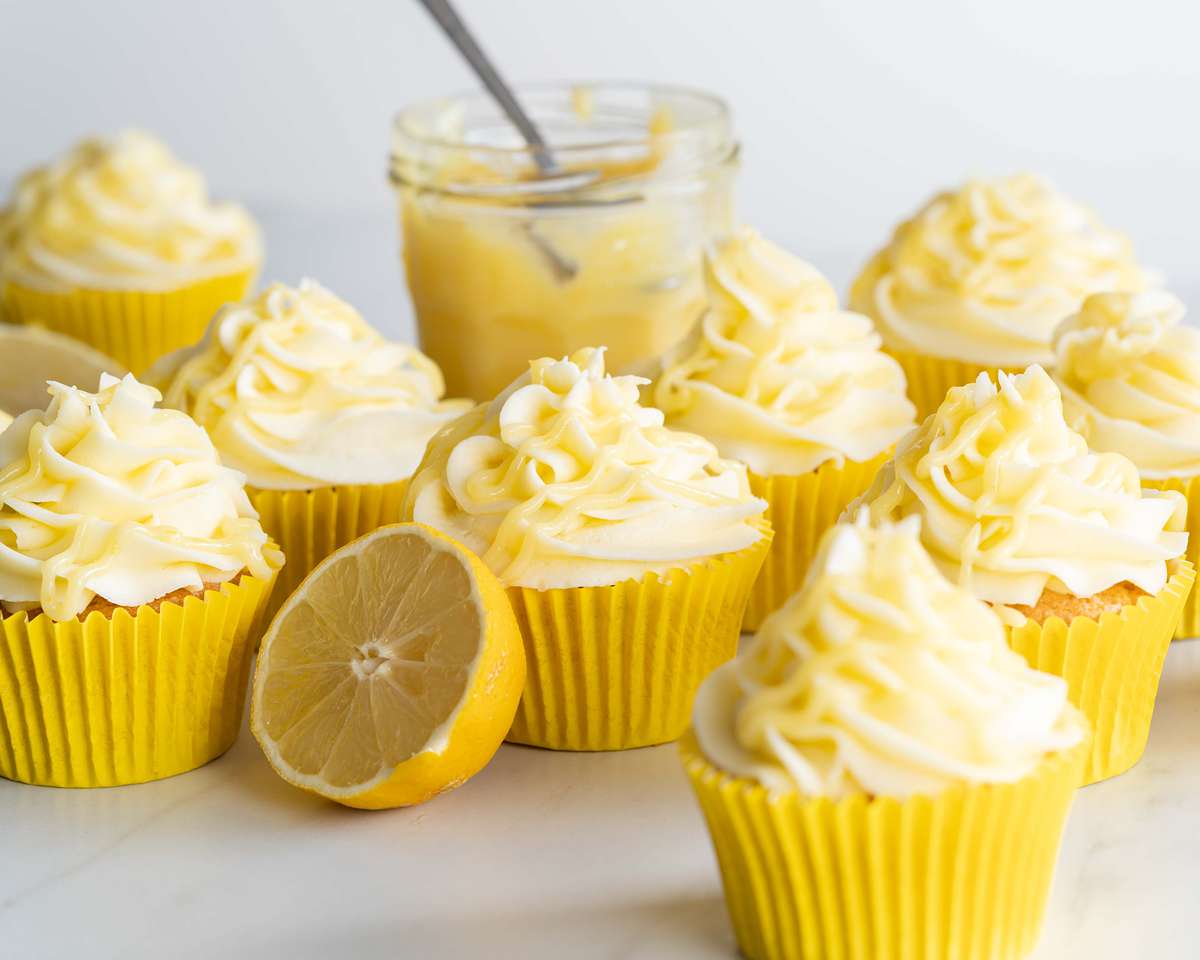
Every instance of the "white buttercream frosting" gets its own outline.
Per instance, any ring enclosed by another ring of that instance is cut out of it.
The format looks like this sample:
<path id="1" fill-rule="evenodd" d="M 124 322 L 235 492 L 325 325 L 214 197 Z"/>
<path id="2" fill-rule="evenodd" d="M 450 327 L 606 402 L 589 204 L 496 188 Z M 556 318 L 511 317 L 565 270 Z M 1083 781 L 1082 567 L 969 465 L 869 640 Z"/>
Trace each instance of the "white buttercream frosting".
<path id="1" fill-rule="evenodd" d="M 889 349 L 950 358 L 993 367 L 1016 367 L 1052 361 L 1050 341 L 1054 328 L 1093 292 L 1142 289 L 1148 278 L 1138 265 L 1128 238 L 1104 225 L 1092 211 L 1062 195 L 1038 176 L 1024 175 L 971 180 L 959 189 L 937 195 L 911 219 L 899 226 L 889 244 L 875 255 L 852 286 L 850 306 L 874 319 Z"/>
<path id="2" fill-rule="evenodd" d="M 437 365 L 413 346 L 386 340 L 347 303 L 308 279 L 295 288 L 276 283 L 250 302 L 229 305 L 216 315 L 202 343 L 163 361 L 147 376 L 166 380 L 165 403 L 190 413 L 210 433 L 225 462 L 246 474 L 251 486 L 267 489 L 303 489 L 329 485 L 388 483 L 408 478 L 419 463 L 430 437 L 472 406 L 467 400 L 441 400 L 445 385 Z"/>
<path id="3" fill-rule="evenodd" d="M 945 573 L 981 598 L 999 604 L 1036 605 L 1044 590 L 1088 598 L 1126 580 L 1150 594 L 1158 593 L 1168 580 L 1168 562 L 1182 555 L 1186 546 L 1186 500 L 1176 492 L 1143 491 L 1137 467 L 1122 454 L 1090 452 L 1084 439 L 1065 422 L 1059 390 L 1041 367 L 1033 366 L 1020 375 L 999 374 L 997 381 L 982 373 L 975 383 L 951 389 L 939 409 L 902 442 L 863 499 L 876 521 L 920 515 L 922 542 Z"/>
<path id="4" fill-rule="evenodd" d="M 504 583 L 541 589 L 606 585 L 685 565 L 691 561 L 740 550 L 763 537 L 757 522 L 767 504 L 751 495 L 745 466 L 720 458 L 715 447 L 701 437 L 664 428 L 662 412 L 639 404 L 639 377 L 605 375 L 602 349 L 587 348 L 561 360 L 541 358 L 493 402 L 479 407 L 436 437 L 409 488 L 405 515 L 450 534 L 477 552 Z"/>
<path id="5" fill-rule="evenodd" d="M 1122 453 L 1135 463 L 1144 478 L 1159 479 L 1200 474 L 1200 331 L 1183 323 L 1186 308 L 1176 297 L 1160 289 L 1133 294 L 1097 294 L 1087 299 L 1078 314 L 1061 323 L 1055 334 L 1055 378 L 1063 392 L 1066 418 L 1085 438 L 1092 449 Z"/>
<path id="6" fill-rule="evenodd" d="M 258 228 L 241 206 L 210 202 L 202 175 L 177 160 L 163 143 L 147 134 L 131 130 L 109 139 L 86 139 L 55 162 L 29 172 L 19 180 L 7 207 L 0 214 L 0 273 L 8 279 L 39 288 L 175 289 L 215 276 L 257 269 L 262 253 Z"/>
<path id="7" fill-rule="evenodd" d="M 222 465 L 209 436 L 184 413 L 156 407 L 158 392 L 128 376 L 121 381 L 104 374 L 96 394 L 51 382 L 49 407 L 21 414 L 0 437 L 0 606 L 10 610 L 39 606 L 55 621 L 81 614 L 95 596 L 121 606 L 137 606 L 182 589 L 198 590 L 245 573 L 266 577 L 282 560 L 269 544 L 244 490 L 244 476 Z"/>
<path id="8" fill-rule="evenodd" d="M 859 793 L 897 797 L 935 793 L 957 783 L 1009 783 L 1028 775 L 1048 754 L 1077 745 L 1086 732 L 1085 722 L 1068 702 L 1065 680 L 1030 668 L 1006 643 L 1003 625 L 993 610 L 944 578 L 920 544 L 918 518 L 871 528 L 864 512 L 855 522 L 838 524 L 827 533 L 805 586 L 767 620 L 737 658 L 717 669 L 700 688 L 694 708 L 694 731 L 709 761 L 735 776 L 755 779 L 775 790 L 836 797 Z"/>
<path id="9" fill-rule="evenodd" d="M 757 474 L 803 475 L 828 461 L 868 461 L 889 448 L 913 426 L 915 411 L 905 394 L 905 379 L 899 364 L 880 350 L 880 340 L 867 317 L 839 309 L 833 288 L 814 268 L 745 228 L 708 251 L 704 265 L 711 306 L 692 337 L 666 359 L 655 393 L 655 404 L 665 411 L 669 426 L 702 434 L 715 443 L 723 456 L 742 460 Z"/>

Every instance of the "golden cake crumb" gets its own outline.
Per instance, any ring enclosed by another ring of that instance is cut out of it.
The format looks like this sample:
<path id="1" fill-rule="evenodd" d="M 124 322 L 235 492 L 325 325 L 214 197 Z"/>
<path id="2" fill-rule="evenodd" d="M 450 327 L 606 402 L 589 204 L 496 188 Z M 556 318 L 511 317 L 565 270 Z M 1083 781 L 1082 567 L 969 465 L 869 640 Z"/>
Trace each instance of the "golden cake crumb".
<path id="1" fill-rule="evenodd" d="M 1140 597 L 1147 595 L 1144 590 L 1126 580 L 1090 597 L 1079 597 L 1046 589 L 1034 606 L 1013 603 L 1010 607 L 1041 625 L 1053 617 L 1059 617 L 1069 624 L 1075 617 L 1082 616 L 1097 620 L 1103 614 L 1110 611 L 1116 612 L 1129 605 L 1135 604 Z"/>
<path id="2" fill-rule="evenodd" d="M 96 595 L 86 608 L 77 615 L 79 620 L 84 620 L 93 612 L 99 612 L 107 619 L 111 619 L 116 610 L 125 610 L 132 616 L 143 607 L 149 607 L 157 612 L 164 603 L 174 603 L 181 604 L 189 596 L 202 596 L 202 591 L 189 588 L 181 588 L 170 593 L 135 607 L 118 605 Z M 30 621 L 43 612 L 41 607 L 34 607 L 25 611 Z M 221 583 L 206 583 L 204 590 L 219 589 Z M 225 582 L 237 584 L 245 571 Z"/>

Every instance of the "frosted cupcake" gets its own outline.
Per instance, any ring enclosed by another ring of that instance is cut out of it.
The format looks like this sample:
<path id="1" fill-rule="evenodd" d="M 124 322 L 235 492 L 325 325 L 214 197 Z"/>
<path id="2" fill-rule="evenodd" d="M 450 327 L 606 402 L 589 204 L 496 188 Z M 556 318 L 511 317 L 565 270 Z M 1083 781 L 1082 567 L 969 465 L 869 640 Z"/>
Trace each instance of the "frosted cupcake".
<path id="1" fill-rule="evenodd" d="M 882 959 L 914 955 L 936 959 L 1026 957 L 1039 933 L 1062 830 L 1085 758 L 1087 730 L 1061 679 L 1033 670 L 1006 646 L 1003 624 L 987 606 L 944 578 L 920 544 L 917 518 L 872 530 L 864 516 L 828 531 L 805 586 L 767 620 L 739 656 L 710 675 L 696 698 L 693 735 L 681 745 L 685 766 L 710 829 L 739 946 L 753 960 L 841 955 Z"/>
<path id="2" fill-rule="evenodd" d="M 875 521 L 920 516 L 922 543 L 946 575 L 1000 610 L 1008 626 L 1010 643 L 1036 668 L 1065 677 L 1073 700 L 1090 721 L 1097 735 L 1085 774 L 1088 782 L 1125 771 L 1144 751 L 1164 656 L 1181 614 L 1195 571 L 1181 556 L 1187 547 L 1186 502 L 1178 492 L 1143 491 L 1136 466 L 1120 454 L 1090 452 L 1084 439 L 1065 422 L 1059 390 L 1041 367 L 1035 365 L 1020 375 L 999 374 L 996 381 L 982 373 L 976 383 L 952 389 L 935 414 L 899 444 L 893 461 L 883 468 L 865 499 Z"/>
<path id="3" fill-rule="evenodd" d="M 542 357 L 493 402 L 481 405 L 434 438 L 406 496 L 405 518 L 428 524 L 471 547 L 508 588 L 525 639 L 529 674 L 510 740 L 559 749 L 621 749 L 673 740 L 686 729 L 693 693 L 705 675 L 734 654 L 749 592 L 770 543 L 769 525 L 761 517 L 767 504 L 752 495 L 744 465 L 721 459 L 715 447 L 701 437 L 664 428 L 662 412 L 639 404 L 640 377 L 605 375 L 603 350 L 588 348 L 559 361 Z"/>
<path id="4" fill-rule="evenodd" d="M 138 373 L 163 354 L 196 341 L 219 305 L 242 298 L 251 286 L 262 258 L 258 227 L 240 206 L 210 202 L 200 173 L 180 163 L 161 142 L 143 132 L 124 132 L 112 138 L 84 140 L 56 162 L 27 173 L 18 182 L 7 207 L 0 212 L 0 294 L 13 321 L 43 325 L 88 343 Z"/>
<path id="5" fill-rule="evenodd" d="M 714 443 L 722 455 L 748 464 L 752 492 L 766 500 L 775 537 L 748 607 L 744 629 L 754 629 L 800 585 L 823 532 L 836 521 L 848 503 L 868 487 L 897 440 L 914 425 L 914 409 L 905 396 L 905 378 L 897 362 L 879 350 L 880 341 L 868 318 L 838 309 L 836 293 L 815 269 L 746 229 L 708 251 L 704 264 L 711 307 L 690 339 L 666 358 L 655 392 L 655 404 L 666 413 L 668 426 L 701 434 Z"/>
<path id="6" fill-rule="evenodd" d="M 1103 225 L 1092 211 L 1068 199 L 1037 176 L 1023 175 L 969 181 L 958 190 L 941 193 L 897 229 L 889 244 L 872 257 L 851 288 L 850 307 L 874 319 L 887 350 L 902 363 L 920 420 L 937 409 L 949 387 L 971 383 L 980 372 L 1019 371 L 1031 363 L 1047 364 L 1052 360 L 1051 339 L 1054 328 L 1093 292 L 1141 289 L 1147 282 L 1127 238 Z"/>
<path id="7" fill-rule="evenodd" d="M 1087 299 L 1079 313 L 1063 322 L 1055 332 L 1056 380 L 1062 392 L 1067 421 L 1085 437 L 1091 449 L 1125 454 L 1137 466 L 1144 486 L 1181 491 L 1188 500 L 1189 561 L 1195 566 L 1200 554 L 1200 331 L 1183 323 L 1185 308 L 1177 298 L 1165 291 L 1147 291 L 1137 294 L 1098 294 Z M 1178 636 L 1195 636 L 1200 630 L 1200 599 L 1191 594 L 1178 629 Z"/>
<path id="8" fill-rule="evenodd" d="M 61 786 L 103 786 L 157 779 L 198 767 L 229 749 L 240 729 L 246 684 L 263 608 L 282 558 L 266 539 L 236 471 L 223 466 L 206 433 L 181 412 L 157 408 L 158 392 L 132 379 L 103 376 L 97 394 L 51 383 L 49 407 L 20 415 L 0 436 L 0 690 L 0 775 L 25 782 Z"/>
<path id="9" fill-rule="evenodd" d="M 386 340 L 347 303 L 308 279 L 295 288 L 276 283 L 250 302 L 225 306 L 213 319 L 204 339 L 194 347 L 164 359 L 152 373 L 166 383 L 164 404 L 186 411 L 210 434 L 225 463 L 246 475 L 253 502 L 271 539 L 280 544 L 289 560 L 278 582 L 277 601 L 284 599 L 313 567 L 340 546 L 382 525 L 398 521 L 405 488 L 432 435 L 471 407 L 467 400 L 442 400 L 443 382 L 438 366 L 414 347 Z"/>

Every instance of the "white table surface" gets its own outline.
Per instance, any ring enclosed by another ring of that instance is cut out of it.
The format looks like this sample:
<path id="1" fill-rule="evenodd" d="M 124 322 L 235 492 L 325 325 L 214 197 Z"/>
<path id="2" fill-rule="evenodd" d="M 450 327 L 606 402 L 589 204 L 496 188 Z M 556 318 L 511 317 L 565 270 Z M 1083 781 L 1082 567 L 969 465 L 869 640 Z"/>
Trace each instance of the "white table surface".
<path id="1" fill-rule="evenodd" d="M 0 783 L 0 955 L 15 958 L 330 958 L 579 958 L 583 960 L 729 958 L 735 954 L 709 839 L 672 745 L 613 754 L 569 754 L 505 745 L 490 766 L 461 788 L 419 808 L 372 813 L 348 810 L 298 791 L 278 779 L 246 731 L 229 754 L 198 771 L 154 784 L 78 792 Z M 1171 649 L 1147 754 L 1128 775 L 1080 791 L 1070 818 L 1038 960 L 1180 960 L 1197 957 L 1200 927 L 1200 641 L 1185 641 Z"/>
<path id="2" fill-rule="evenodd" d="M 229 754 L 201 770 L 155 784 L 86 792 L 36 788 L 0 782 L 0 958 L 183 958 L 491 958 L 611 960 L 733 957 L 734 948 L 711 846 L 672 746 L 613 754 L 560 754 L 506 745 L 487 769 L 457 791 L 416 809 L 375 813 L 347 810 L 292 789 L 274 775 L 247 731 Z M 1121 778 L 1081 790 L 1070 819 L 1038 960 L 1183 960 L 1200 954 L 1200 640 L 1174 644 L 1167 663 L 1149 747 L 1141 764 Z M 270 251 L 268 274 L 293 281 L 310 273 L 360 305 L 370 320 L 398 335 L 410 331 L 390 220 L 291 216 L 266 217 Z M 842 282 L 852 261 L 843 257 L 824 267 Z"/>

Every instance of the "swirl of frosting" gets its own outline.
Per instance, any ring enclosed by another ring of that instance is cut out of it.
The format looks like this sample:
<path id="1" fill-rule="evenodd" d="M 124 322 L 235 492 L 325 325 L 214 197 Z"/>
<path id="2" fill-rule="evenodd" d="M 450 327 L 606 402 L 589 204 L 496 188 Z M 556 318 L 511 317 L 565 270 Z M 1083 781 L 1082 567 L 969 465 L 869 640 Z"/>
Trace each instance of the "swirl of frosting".
<path id="1" fill-rule="evenodd" d="M 715 447 L 701 437 L 664 428 L 662 411 L 639 405 L 639 377 L 605 375 L 603 348 L 586 348 L 563 360 L 539 359 L 491 404 L 480 406 L 435 438 L 409 488 L 404 515 L 451 534 L 476 551 L 504 583 L 541 589 L 608 585 L 651 572 L 662 573 L 698 559 L 741 550 L 763 537 L 757 521 L 767 504 L 751 495 L 745 466 L 720 459 Z"/>
<path id="2" fill-rule="evenodd" d="M 701 433 L 716 444 L 722 455 L 741 460 L 758 474 L 804 474 L 831 460 L 868 461 L 890 447 L 913 426 L 915 411 L 905 394 L 905 378 L 898 363 L 879 349 L 880 340 L 868 318 L 839 309 L 833 289 L 815 269 L 746 228 L 706 254 L 705 272 L 711 306 L 690 339 L 666 358 L 654 397 L 671 427 Z"/>
<path id="3" fill-rule="evenodd" d="M 54 620 L 65 620 L 82 613 L 95 596 L 120 606 L 138 606 L 184 588 L 197 591 L 245 572 L 266 577 L 282 560 L 269 544 L 245 492 L 243 476 L 222 465 L 213 444 L 199 426 L 181 412 L 154 407 L 159 393 L 128 375 L 122 381 L 103 374 L 97 394 L 50 382 L 51 403 L 45 410 L 24 412 L 0 437 L 0 606 L 13 610 L 39 606 Z"/>
<path id="4" fill-rule="evenodd" d="M 387 341 L 347 303 L 308 279 L 295 288 L 275 283 L 253 301 L 225 306 L 214 318 L 204 339 L 196 346 L 169 357 L 147 375 L 166 381 L 165 404 L 189 412 L 211 435 L 225 462 L 247 475 L 249 484 L 264 489 L 302 489 L 325 485 L 390 483 L 412 475 L 432 435 L 472 406 L 467 400 L 440 400 L 445 387 L 437 365 L 413 346 Z"/>
<path id="5" fill-rule="evenodd" d="M 9 206 L 0 212 L 0 272 L 9 279 L 41 288 L 145 289 L 170 290 L 215 276 L 256 268 L 262 256 L 259 229 L 241 206 L 211 203 L 201 174 L 178 161 L 163 143 L 145 133 L 129 130 L 110 139 L 84 140 L 58 161 L 27 173 L 18 182 Z"/>
<path id="6" fill-rule="evenodd" d="M 1088 598 L 1126 580 L 1151 595 L 1160 592 L 1168 578 L 1167 562 L 1180 556 L 1186 547 L 1186 500 L 1177 492 L 1143 491 L 1136 466 L 1122 454 L 1089 452 L 1086 441 L 1065 422 L 1060 391 L 1041 367 L 1034 365 L 1020 375 L 999 374 L 998 384 L 982 373 L 975 383 L 951 389 L 937 412 L 900 443 L 893 460 L 885 466 L 864 498 L 875 521 L 921 515 L 921 540 L 943 571 L 982 599 L 997 604 L 1036 605 L 1044 590 Z"/>
<path id="7" fill-rule="evenodd" d="M 714 764 L 735 775 L 755 779 L 774 790 L 797 790 L 806 795 L 839 797 L 857 793 L 898 797 L 935 793 L 956 783 L 1008 783 L 1028 775 L 1047 754 L 1076 745 L 1086 733 L 1083 719 L 1069 704 L 1065 680 L 1033 669 L 1007 645 L 1002 624 L 994 611 L 943 577 L 920 544 L 917 517 L 871 529 L 863 511 L 854 523 L 842 523 L 827 531 L 807 584 L 769 618 L 739 656 L 713 673 L 697 693 L 693 727 L 703 751 Z"/>
<path id="8" fill-rule="evenodd" d="M 1050 338 L 1057 323 L 1077 310 L 1085 297 L 1094 292 L 1141 289 L 1148 283 L 1125 236 L 1104 226 L 1092 211 L 1064 197 L 1039 177 L 1024 174 L 1002 178 L 970 181 L 956 192 L 941 193 L 896 230 L 891 242 L 874 256 L 852 286 L 850 307 L 875 319 L 888 349 L 927 354 L 992 366 L 1017 366 L 1051 362 Z"/>
<path id="9" fill-rule="evenodd" d="M 0 432 L 4 431 L 12 421 L 13 417 L 4 411 L 0 409 Z"/>
<path id="10" fill-rule="evenodd" d="M 1086 300 L 1079 313 L 1060 324 L 1053 338 L 1057 359 L 1054 375 L 1062 391 L 1067 420 L 1084 436 L 1092 449 L 1122 453 L 1135 462 L 1142 476 L 1155 479 L 1200 474 L 1200 331 L 1181 323 L 1186 311 L 1181 301 L 1165 291 L 1154 290 L 1133 294 L 1096 294 Z"/>

